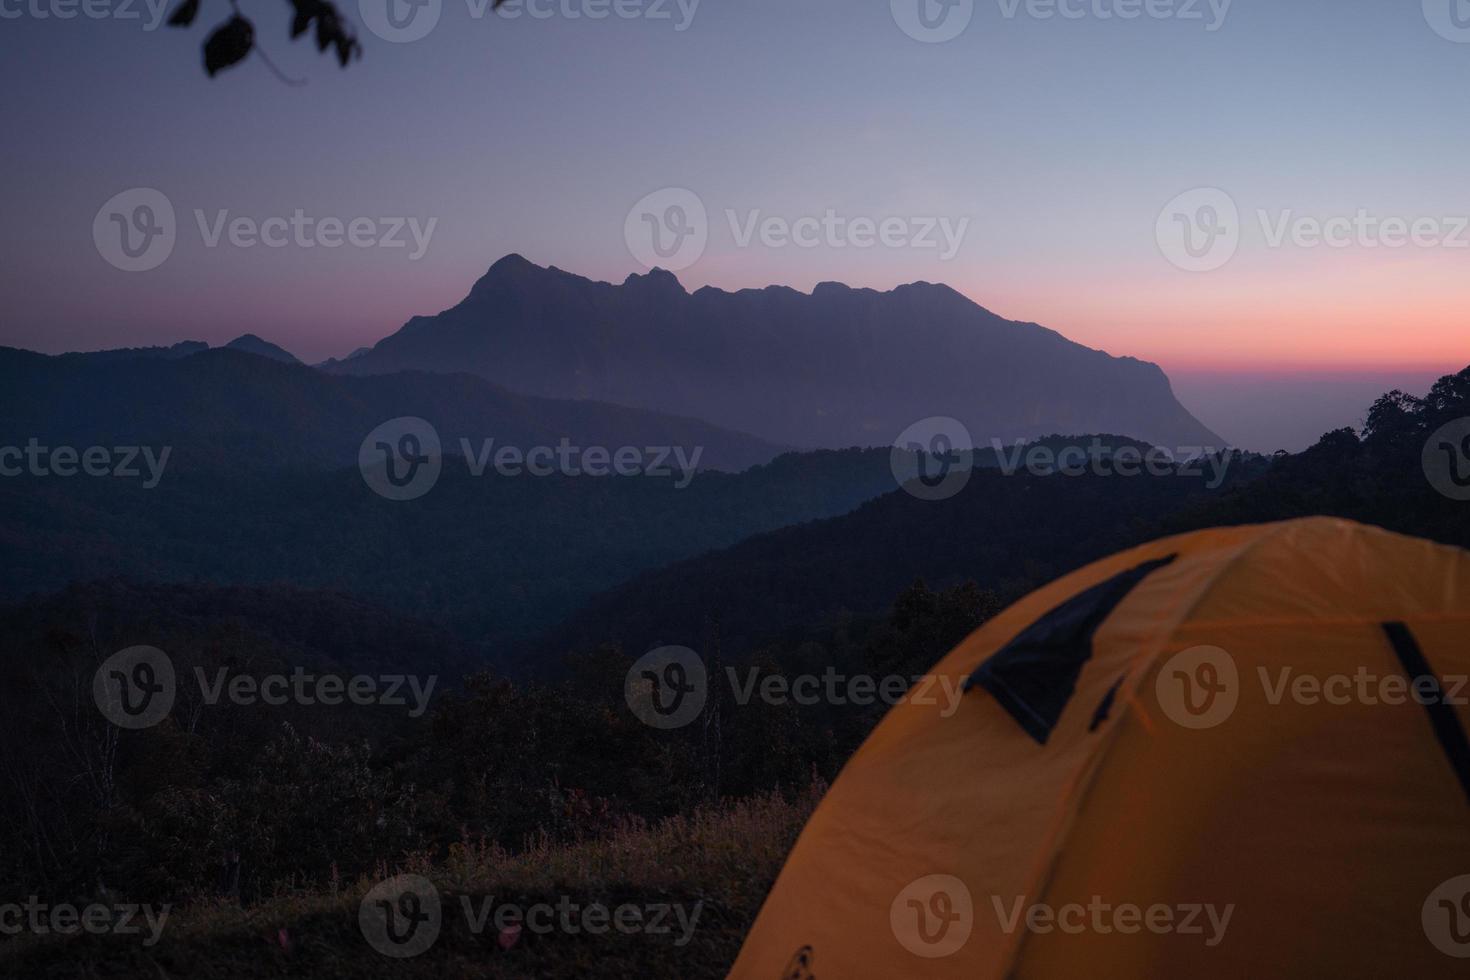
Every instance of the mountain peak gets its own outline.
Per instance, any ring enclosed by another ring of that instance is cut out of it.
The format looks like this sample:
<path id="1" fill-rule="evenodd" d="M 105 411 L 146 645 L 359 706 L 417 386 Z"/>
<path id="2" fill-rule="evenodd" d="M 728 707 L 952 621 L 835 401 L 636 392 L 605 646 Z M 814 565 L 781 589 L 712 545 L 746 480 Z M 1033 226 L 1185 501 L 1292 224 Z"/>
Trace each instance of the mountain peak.
<path id="1" fill-rule="evenodd" d="M 659 267 L 654 267 L 644 274 L 634 273 L 627 276 L 623 283 L 624 287 L 663 293 L 672 291 L 684 295 L 686 291 L 674 273 Z"/>
<path id="2" fill-rule="evenodd" d="M 296 357 L 277 345 L 269 342 L 252 333 L 247 333 L 224 345 L 225 349 L 240 351 L 291 364 L 301 363 Z"/>
<path id="3" fill-rule="evenodd" d="M 518 253 L 509 253 L 493 263 L 486 272 L 472 287 L 470 295 L 482 294 L 487 290 L 493 291 L 499 288 L 513 288 L 534 281 L 554 270 L 536 265 Z"/>
<path id="4" fill-rule="evenodd" d="M 502 275 L 526 270 L 540 268 L 518 253 L 509 253 L 490 265 L 488 274 Z"/>

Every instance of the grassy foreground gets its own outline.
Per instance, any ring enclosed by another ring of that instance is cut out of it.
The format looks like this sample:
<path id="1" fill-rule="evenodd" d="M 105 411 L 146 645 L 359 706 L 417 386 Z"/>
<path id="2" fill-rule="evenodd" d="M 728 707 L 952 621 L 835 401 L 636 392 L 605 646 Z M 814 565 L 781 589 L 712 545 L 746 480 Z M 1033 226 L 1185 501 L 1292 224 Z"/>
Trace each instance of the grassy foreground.
<path id="1" fill-rule="evenodd" d="M 534 840 L 518 853 L 470 843 L 456 844 L 442 861 L 411 858 L 381 875 L 416 874 L 431 880 L 442 900 L 442 928 L 431 948 L 412 958 L 391 958 L 372 948 L 359 925 L 359 909 L 376 879 L 342 884 L 329 892 L 289 895 L 248 909 L 218 902 L 175 909 L 155 945 L 144 947 L 142 937 L 80 935 L 0 940 L 0 975 L 31 978 L 147 977 L 151 980 L 275 977 L 330 978 L 425 978 L 720 977 L 726 973 L 799 831 L 825 787 L 817 782 L 793 802 L 775 794 L 700 810 L 651 825 L 627 824 L 605 838 L 565 844 Z M 662 934 L 609 928 L 594 936 L 584 929 L 473 928 L 465 907 L 483 910 L 488 903 L 528 908 L 534 905 L 681 906 L 688 929 L 672 913 Z"/>

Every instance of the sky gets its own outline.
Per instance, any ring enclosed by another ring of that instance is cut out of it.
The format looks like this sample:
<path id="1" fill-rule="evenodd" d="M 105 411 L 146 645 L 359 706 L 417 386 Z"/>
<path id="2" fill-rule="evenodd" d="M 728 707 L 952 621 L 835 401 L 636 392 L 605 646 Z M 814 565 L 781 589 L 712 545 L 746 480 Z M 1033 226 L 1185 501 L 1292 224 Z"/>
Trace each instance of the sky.
<path id="1" fill-rule="evenodd" d="M 262 335 L 312 362 L 377 341 L 409 318 L 453 306 L 494 260 L 510 252 L 609 282 L 646 268 L 648 228 L 692 215 L 703 247 L 674 256 L 683 284 L 733 289 L 779 283 L 805 290 L 826 279 L 882 289 L 917 280 L 947 283 L 1002 316 L 1044 324 L 1083 344 L 1161 363 L 1188 405 L 1227 437 L 1286 375 L 1365 384 L 1434 377 L 1470 363 L 1463 303 L 1470 248 L 1469 132 L 1462 97 L 1470 76 L 1470 13 L 1437 0 L 947 0 L 511 0 L 508 18 L 473 0 L 348 0 L 341 9 L 361 35 L 365 57 L 345 70 L 288 34 L 289 6 L 277 0 L 238 0 L 270 59 L 303 85 L 283 84 L 256 55 L 210 79 L 200 65 L 203 38 L 229 15 L 226 0 L 203 0 L 198 21 L 186 31 L 161 26 L 155 0 L 0 0 L 1 209 L 13 232 L 0 238 L 0 343 L 50 352 Z M 174 214 L 159 263 L 130 271 L 118 237 L 160 227 L 159 197 Z M 1293 448 L 1306 437 L 1283 430 L 1251 437 Z M 356 221 L 356 240 L 327 247 Z"/>

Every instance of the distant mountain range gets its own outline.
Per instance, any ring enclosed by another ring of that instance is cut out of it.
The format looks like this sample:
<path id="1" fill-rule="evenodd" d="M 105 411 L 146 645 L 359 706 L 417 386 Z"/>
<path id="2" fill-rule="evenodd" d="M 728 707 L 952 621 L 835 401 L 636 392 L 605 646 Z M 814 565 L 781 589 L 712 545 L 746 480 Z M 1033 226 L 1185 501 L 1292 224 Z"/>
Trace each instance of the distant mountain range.
<path id="1" fill-rule="evenodd" d="M 127 360 L 142 358 L 176 359 L 190 356 L 214 348 L 202 341 L 182 341 L 166 347 L 160 346 L 115 349 L 65 354 L 60 357 L 83 359 L 90 362 Z M 247 333 L 225 344 L 222 349 L 242 351 L 286 363 L 299 364 L 299 359 L 282 348 L 253 334 Z"/>
<path id="2" fill-rule="evenodd" d="M 1422 399 L 1394 390 L 1365 408 L 1364 430 L 1334 429 L 1302 453 L 1268 457 L 1239 452 L 1216 458 L 1209 468 L 1220 477 L 1191 476 L 1192 465 L 1174 476 L 1007 475 L 984 460 L 960 493 L 946 500 L 930 501 L 890 492 L 846 514 L 763 533 L 724 549 L 639 574 L 595 599 L 538 643 L 542 657 L 613 643 L 638 652 L 663 644 L 699 645 L 718 635 L 724 653 L 736 655 L 824 630 L 845 629 L 852 619 L 881 613 L 900 590 L 921 577 L 932 587 L 973 580 L 1008 601 L 1098 557 L 1160 537 L 1207 528 L 1328 514 L 1463 548 L 1470 547 L 1470 505 L 1427 478 L 1424 449 L 1435 434 L 1470 417 L 1470 368 L 1438 380 Z M 1440 479 L 1452 483 L 1448 461 Z"/>
<path id="3" fill-rule="evenodd" d="M 201 461 L 188 447 L 175 446 L 162 479 L 151 490 L 136 480 L 19 475 L 0 479 L 0 604 L 79 582 L 118 577 L 136 583 L 211 583 L 248 586 L 286 584 L 296 588 L 335 590 L 450 628 L 488 662 L 503 659 L 524 640 L 548 629 L 596 595 L 644 571 L 735 543 L 753 534 L 840 514 L 895 487 L 886 450 L 854 450 L 788 454 L 738 473 L 703 472 L 682 489 L 670 478 L 472 475 L 462 460 L 446 458 L 442 475 L 427 496 L 406 502 L 387 501 L 372 491 L 356 468 L 260 467 L 257 453 L 239 452 Z M 81 446 L 113 443 L 88 439 Z"/>
<path id="4" fill-rule="evenodd" d="M 883 446 L 920 419 L 950 415 L 967 425 L 977 445 L 1059 433 L 1118 432 L 1171 448 L 1226 445 L 1176 401 L 1165 373 L 1154 364 L 1090 349 L 1036 324 L 1001 319 L 947 286 L 919 282 L 883 292 L 823 282 L 809 294 L 778 286 L 729 293 L 709 286 L 690 293 L 666 270 L 630 276 L 620 285 L 598 282 L 510 255 L 496 262 L 459 304 L 435 316 L 419 316 L 369 350 L 321 365 L 325 370 L 358 376 L 409 370 L 470 372 L 532 396 L 597 400 L 701 419 L 781 444 L 809 447 Z"/>
<path id="5" fill-rule="evenodd" d="M 922 579 L 931 587 L 948 587 L 972 579 L 1010 601 L 1058 575 L 1121 548 L 1147 540 L 1159 521 L 1223 499 L 1269 470 L 1268 458 L 1235 454 L 1217 459 L 1225 480 L 1220 486 L 1204 466 L 1167 476 L 1057 475 L 1007 474 L 991 466 L 977 470 L 959 494 L 936 502 L 893 491 L 842 515 L 765 532 L 730 547 L 644 572 L 598 597 L 539 642 L 534 660 L 550 665 L 561 652 L 612 643 L 634 652 L 669 644 L 698 646 L 716 627 L 727 653 L 742 654 L 788 630 L 825 631 L 847 618 L 880 615 L 902 589 Z"/>
<path id="6" fill-rule="evenodd" d="M 435 375 L 412 371 L 374 379 L 336 376 L 300 364 L 279 348 L 248 335 L 223 350 L 194 345 L 50 356 L 0 346 L 0 445 L 20 445 L 32 437 L 51 444 L 174 446 L 172 465 L 219 464 L 242 470 L 268 465 L 289 465 L 317 469 L 356 464 L 362 440 L 383 421 L 403 416 L 421 417 L 436 427 L 446 454 L 457 452 L 462 438 L 478 449 L 488 437 L 523 449 L 567 441 L 579 447 L 666 446 L 701 447 L 700 467 L 736 471 L 773 459 L 783 448 L 697 420 L 593 402 L 545 399 L 518 394 L 468 374 Z"/>

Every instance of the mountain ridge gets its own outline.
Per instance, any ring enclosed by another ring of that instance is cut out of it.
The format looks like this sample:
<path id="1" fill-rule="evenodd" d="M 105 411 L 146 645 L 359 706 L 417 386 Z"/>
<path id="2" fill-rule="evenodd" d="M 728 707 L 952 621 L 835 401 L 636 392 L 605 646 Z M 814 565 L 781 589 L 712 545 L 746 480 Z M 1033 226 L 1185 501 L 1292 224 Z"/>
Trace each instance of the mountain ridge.
<path id="1" fill-rule="evenodd" d="M 415 316 L 363 354 L 320 366 L 337 374 L 374 374 L 407 369 L 468 371 L 527 394 L 590 399 L 694 417 L 786 445 L 829 448 L 888 445 L 911 424 L 932 417 L 956 417 L 968 427 L 977 445 L 1060 432 L 1120 431 L 1166 447 L 1226 445 L 1224 441 L 1177 402 L 1167 376 L 1155 363 L 1085 347 L 1042 325 L 1002 318 L 947 285 L 916 281 L 883 291 L 824 281 L 807 293 L 777 285 L 731 292 L 707 285 L 689 293 L 673 273 L 658 268 L 627 276 L 621 284 L 597 281 L 511 253 L 492 264 L 460 302 L 435 315 Z"/>
<path id="2" fill-rule="evenodd" d="M 362 439 L 376 426 L 391 419 L 410 416 L 428 419 L 445 441 L 445 452 L 454 452 L 459 437 L 477 441 L 487 437 L 522 447 L 556 443 L 564 437 L 580 446 L 664 445 L 703 448 L 702 467 L 737 471 L 775 458 L 787 448 L 694 419 L 589 401 L 556 400 L 520 394 L 473 375 L 400 372 L 367 378 L 333 375 L 305 365 L 229 348 L 211 348 L 177 356 L 150 354 L 126 358 L 113 352 L 49 355 L 0 346 L 0 437 L 22 442 L 31 437 L 54 444 L 165 445 L 178 447 L 177 462 L 225 463 L 239 468 L 288 464 L 316 469 L 355 464 Z"/>

